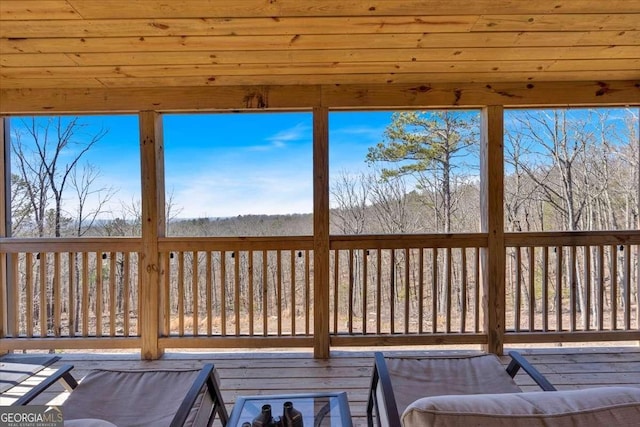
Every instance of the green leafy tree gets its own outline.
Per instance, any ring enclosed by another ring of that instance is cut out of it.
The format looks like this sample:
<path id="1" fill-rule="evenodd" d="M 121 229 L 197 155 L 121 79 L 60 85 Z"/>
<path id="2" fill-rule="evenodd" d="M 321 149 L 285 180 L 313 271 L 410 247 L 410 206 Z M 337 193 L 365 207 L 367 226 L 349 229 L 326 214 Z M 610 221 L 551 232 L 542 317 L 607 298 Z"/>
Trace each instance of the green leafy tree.
<path id="1" fill-rule="evenodd" d="M 462 164 L 453 160 L 457 157 L 468 156 L 473 145 L 477 143 L 477 115 L 469 112 L 444 111 L 428 112 L 394 112 L 391 122 L 384 132 L 384 140 L 373 147 L 370 147 L 366 159 L 369 164 L 377 163 L 392 164 L 394 167 L 382 167 L 381 172 L 381 179 L 386 180 L 412 175 L 417 181 L 417 187 L 431 197 L 437 219 L 439 231 L 451 232 L 452 216 L 456 206 L 455 189 L 460 183 L 460 176 L 454 170 Z"/>

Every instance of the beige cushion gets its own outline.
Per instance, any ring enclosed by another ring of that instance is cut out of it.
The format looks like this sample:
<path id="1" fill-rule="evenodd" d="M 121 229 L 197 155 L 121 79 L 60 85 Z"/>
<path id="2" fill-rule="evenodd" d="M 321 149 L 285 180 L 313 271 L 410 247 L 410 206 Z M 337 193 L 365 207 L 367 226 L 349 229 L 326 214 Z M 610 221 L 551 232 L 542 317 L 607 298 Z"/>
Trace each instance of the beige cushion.
<path id="1" fill-rule="evenodd" d="M 178 408 L 200 371 L 196 369 L 183 370 L 94 370 L 82 380 L 63 405 L 63 415 L 66 420 L 89 418 L 104 420 L 121 427 L 169 426 Z M 200 418 L 200 409 L 204 392 L 201 395 L 190 414 L 187 424 L 192 424 L 194 420 Z"/>
<path id="2" fill-rule="evenodd" d="M 510 376 L 506 372 L 505 368 L 496 355 L 490 354 L 462 357 L 414 358 L 407 358 L 385 357 L 386 364 L 388 369 L 399 415 L 413 402 L 419 398 L 440 395 L 474 394 L 485 393 L 517 393 L 521 391 Z"/>
<path id="3" fill-rule="evenodd" d="M 611 427 L 618 426 L 640 426 L 640 388 L 620 387 L 604 387 L 579 390 L 548 392 L 532 392 L 512 394 L 487 394 L 464 396 L 436 396 L 417 400 L 408 407 L 402 417 L 402 422 L 405 427 L 487 426 L 532 427 L 539 426 L 552 427 L 599 426 Z"/>

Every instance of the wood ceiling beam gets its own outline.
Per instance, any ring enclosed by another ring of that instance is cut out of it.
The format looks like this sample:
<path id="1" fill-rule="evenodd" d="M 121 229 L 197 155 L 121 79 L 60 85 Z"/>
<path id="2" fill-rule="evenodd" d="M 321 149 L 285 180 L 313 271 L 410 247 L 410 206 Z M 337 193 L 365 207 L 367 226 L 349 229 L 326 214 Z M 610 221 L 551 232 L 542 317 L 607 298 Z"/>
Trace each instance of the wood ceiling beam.
<path id="1" fill-rule="evenodd" d="M 621 81 L 551 82 L 530 83 L 460 84 L 444 83 L 440 84 L 354 85 L 184 87 L 107 89 L 99 88 L 67 89 L 0 89 L 0 115 L 57 113 L 133 112 L 151 110 L 164 112 L 181 111 L 251 110 L 255 111 L 284 109 L 291 110 L 303 110 L 318 106 L 340 109 L 374 109 L 397 108 L 476 107 L 487 105 L 502 105 L 509 107 L 548 106 L 623 105 L 640 105 L 640 80 Z"/>

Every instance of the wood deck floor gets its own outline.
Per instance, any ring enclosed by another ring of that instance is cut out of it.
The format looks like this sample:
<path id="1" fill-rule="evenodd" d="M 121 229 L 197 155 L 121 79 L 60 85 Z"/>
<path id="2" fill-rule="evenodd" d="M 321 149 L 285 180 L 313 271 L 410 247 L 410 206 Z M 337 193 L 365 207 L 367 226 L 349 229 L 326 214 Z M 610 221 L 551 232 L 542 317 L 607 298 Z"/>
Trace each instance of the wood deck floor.
<path id="1" fill-rule="evenodd" d="M 148 362 L 139 360 L 139 354 L 65 353 L 53 368 L 65 364 L 74 364 L 73 375 L 79 379 L 93 369 L 100 367 L 174 367 L 199 366 L 207 362 L 214 363 L 220 374 L 223 396 L 230 412 L 237 397 L 243 395 L 296 393 L 314 391 L 347 391 L 355 427 L 366 425 L 366 402 L 372 366 L 372 351 L 334 351 L 330 360 L 315 360 L 309 352 L 280 352 L 252 351 L 254 352 L 182 353 L 167 353 L 161 360 Z M 620 385 L 640 387 L 640 346 L 624 347 L 607 347 L 518 349 L 559 389 L 568 389 Z M 65 397 L 62 386 L 56 385 L 54 390 L 41 396 L 33 404 L 60 403 Z M 471 350 L 446 351 L 384 350 L 386 354 L 429 355 L 460 353 L 476 353 Z M 524 390 L 537 389 L 528 377 L 521 373 L 515 379 Z M 507 363 L 509 357 L 502 357 L 503 362 Z"/>

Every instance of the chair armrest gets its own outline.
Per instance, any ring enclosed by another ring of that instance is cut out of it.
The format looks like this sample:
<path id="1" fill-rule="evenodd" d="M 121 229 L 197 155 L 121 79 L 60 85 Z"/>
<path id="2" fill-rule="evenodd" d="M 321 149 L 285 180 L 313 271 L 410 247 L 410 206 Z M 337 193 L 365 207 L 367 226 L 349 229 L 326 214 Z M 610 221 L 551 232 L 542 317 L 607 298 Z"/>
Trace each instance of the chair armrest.
<path id="1" fill-rule="evenodd" d="M 204 388 L 209 395 L 213 402 L 213 406 L 209 422 L 210 426 L 218 413 L 222 426 L 226 426 L 229 417 L 220 392 L 218 383 L 215 377 L 213 364 L 205 364 L 193 383 L 179 407 L 169 427 L 180 427 L 184 425 L 198 397 Z"/>
<path id="2" fill-rule="evenodd" d="M 508 354 L 512 359 L 506 370 L 509 375 L 513 378 L 518 372 L 521 367 L 536 383 L 543 391 L 556 391 L 556 389 L 545 377 L 518 352 L 514 351 L 510 351 Z"/>
<path id="3" fill-rule="evenodd" d="M 54 373 L 38 384 L 14 402 L 13 402 L 11 406 L 19 406 L 28 404 L 32 400 L 55 383 L 60 380 L 67 390 L 71 390 L 77 388 L 77 382 L 70 372 L 73 368 L 73 365 L 64 365 L 54 372 Z"/>
<path id="4" fill-rule="evenodd" d="M 367 406 L 367 418 L 369 427 L 373 427 L 373 412 L 375 408 L 377 422 L 377 426 L 381 427 L 381 409 L 386 412 L 384 415 L 388 422 L 389 427 L 400 427 L 401 423 L 389 374 L 383 353 L 378 352 L 374 353 L 375 361 L 373 369 L 372 378 Z M 379 401 L 383 401 L 384 409 L 379 407 Z M 382 395 L 379 397 L 379 390 Z"/>

